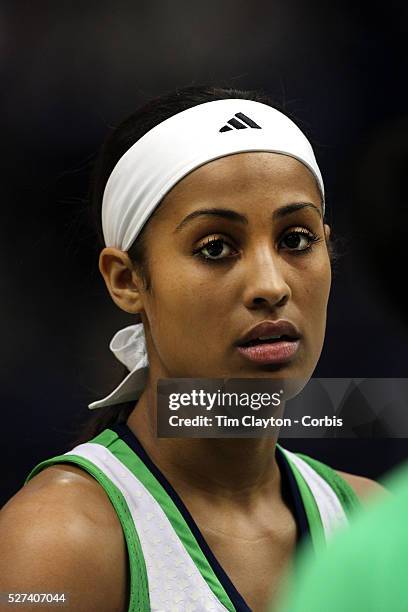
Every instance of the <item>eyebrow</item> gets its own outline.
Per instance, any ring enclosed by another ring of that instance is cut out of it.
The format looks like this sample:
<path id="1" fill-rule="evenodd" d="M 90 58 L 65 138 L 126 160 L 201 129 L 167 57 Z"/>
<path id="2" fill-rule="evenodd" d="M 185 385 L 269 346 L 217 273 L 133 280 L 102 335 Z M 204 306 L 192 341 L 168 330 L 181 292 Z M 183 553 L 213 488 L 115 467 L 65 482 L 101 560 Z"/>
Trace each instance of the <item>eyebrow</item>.
<path id="1" fill-rule="evenodd" d="M 173 232 L 178 232 L 189 223 L 196 218 L 203 216 L 212 216 L 219 217 L 238 222 L 248 225 L 248 217 L 230 209 L 220 208 L 207 208 L 194 211 L 185 217 L 177 226 Z M 315 205 L 309 202 L 300 202 L 298 203 L 291 203 L 283 206 L 274 211 L 272 215 L 272 220 L 280 219 L 305 208 L 310 208 L 316 211 L 320 218 L 322 217 L 320 209 Z"/>

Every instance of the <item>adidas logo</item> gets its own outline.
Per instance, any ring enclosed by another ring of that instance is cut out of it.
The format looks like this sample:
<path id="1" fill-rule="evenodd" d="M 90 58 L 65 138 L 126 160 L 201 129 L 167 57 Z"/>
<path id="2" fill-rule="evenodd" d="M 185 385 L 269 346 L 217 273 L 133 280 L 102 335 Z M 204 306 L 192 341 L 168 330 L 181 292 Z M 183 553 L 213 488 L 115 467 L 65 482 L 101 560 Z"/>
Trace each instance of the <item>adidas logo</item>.
<path id="1" fill-rule="evenodd" d="M 229 131 L 233 129 L 245 129 L 249 127 L 257 129 L 261 129 L 262 128 L 251 119 L 243 113 L 240 112 L 235 114 L 235 116 L 228 121 L 227 124 L 222 127 L 218 132 L 224 132 Z"/>

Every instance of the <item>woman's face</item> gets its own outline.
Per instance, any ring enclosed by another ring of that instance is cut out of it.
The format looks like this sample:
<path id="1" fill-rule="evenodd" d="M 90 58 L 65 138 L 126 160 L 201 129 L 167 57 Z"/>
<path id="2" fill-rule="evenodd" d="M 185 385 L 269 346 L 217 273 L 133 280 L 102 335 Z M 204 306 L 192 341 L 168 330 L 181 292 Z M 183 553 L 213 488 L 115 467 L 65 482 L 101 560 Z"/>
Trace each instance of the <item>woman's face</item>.
<path id="1" fill-rule="evenodd" d="M 232 155 L 210 162 L 194 171 L 178 183 L 165 198 L 146 229 L 147 253 L 152 289 L 142 294 L 144 320 L 152 374 L 161 377 L 303 378 L 310 378 L 320 355 L 324 340 L 327 306 L 331 281 L 331 270 L 326 241 L 330 229 L 323 224 L 320 193 L 313 176 L 303 164 L 291 157 L 275 153 L 251 152 Z M 270 363 L 249 360 L 236 346 L 246 332 L 262 321 L 283 321 L 292 323 L 300 336 L 288 358 Z"/>

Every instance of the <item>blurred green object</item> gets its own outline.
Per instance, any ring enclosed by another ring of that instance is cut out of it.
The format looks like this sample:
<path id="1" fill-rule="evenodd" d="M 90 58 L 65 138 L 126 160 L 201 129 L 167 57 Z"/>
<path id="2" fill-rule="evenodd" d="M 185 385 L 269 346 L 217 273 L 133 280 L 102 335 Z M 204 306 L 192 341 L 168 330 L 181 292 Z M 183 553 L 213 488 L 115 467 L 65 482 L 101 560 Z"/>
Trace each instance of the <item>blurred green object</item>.
<path id="1" fill-rule="evenodd" d="M 270 608 L 271 612 L 408 612 L 408 464 L 404 463 L 385 483 L 386 488 L 392 492 L 392 496 L 375 504 L 369 509 L 357 515 L 351 528 L 337 534 L 329 544 L 326 550 L 316 558 L 315 552 L 308 548 L 301 554 L 295 570 L 285 585 L 280 600 Z"/>

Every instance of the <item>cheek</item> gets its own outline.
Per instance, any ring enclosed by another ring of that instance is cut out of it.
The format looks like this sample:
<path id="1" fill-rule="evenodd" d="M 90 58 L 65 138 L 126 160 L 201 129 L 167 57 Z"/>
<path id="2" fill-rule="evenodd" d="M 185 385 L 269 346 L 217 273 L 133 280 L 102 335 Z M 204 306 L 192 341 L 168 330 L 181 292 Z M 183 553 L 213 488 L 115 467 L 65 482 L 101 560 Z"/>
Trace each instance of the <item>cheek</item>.
<path id="1" fill-rule="evenodd" d="M 316 281 L 316 286 L 311 288 L 311 294 L 310 298 L 312 306 L 312 311 L 313 315 L 312 320 L 313 329 L 311 331 L 313 340 L 319 355 L 322 349 L 324 341 L 326 330 L 327 308 L 330 291 L 331 281 L 331 275 L 329 271 L 328 273 L 322 275 L 318 284 Z"/>
<path id="2" fill-rule="evenodd" d="M 305 292 L 311 299 L 315 301 L 316 305 L 323 304 L 327 305 L 331 284 L 331 266 L 326 248 L 320 254 L 313 259 L 311 259 L 303 265 L 298 268 L 298 276 L 301 280 L 300 286 L 304 288 Z"/>
<path id="3" fill-rule="evenodd" d="M 223 342 L 217 341 L 223 337 L 227 309 L 221 297 L 221 289 L 211 291 L 207 284 L 196 279 L 185 282 L 180 275 L 175 283 L 171 283 L 168 279 L 157 285 L 149 317 L 152 343 L 154 352 L 170 377 L 212 377 L 218 375 L 223 366 L 225 349 Z"/>
<path id="4" fill-rule="evenodd" d="M 317 343 L 322 343 L 325 331 L 326 321 L 326 314 L 331 285 L 331 269 L 329 259 L 323 260 L 310 267 L 305 267 L 293 282 L 292 286 L 297 288 L 292 293 L 292 297 L 301 314 L 312 340 Z"/>
<path id="5" fill-rule="evenodd" d="M 322 269 L 317 274 L 310 277 L 306 280 L 304 278 L 304 291 L 305 299 L 310 306 L 312 316 L 316 315 L 317 316 L 321 315 L 322 311 L 326 311 L 331 285 L 331 275 L 329 271 Z"/>
<path id="6" fill-rule="evenodd" d="M 197 347 L 199 340 L 200 346 L 214 344 L 214 334 L 217 334 L 217 327 L 222 327 L 223 318 L 227 310 L 228 298 L 226 288 L 220 283 L 209 278 L 208 272 L 204 271 L 200 274 L 200 268 L 188 262 L 180 261 L 177 267 L 163 260 L 151 264 L 151 271 L 153 292 L 147 303 L 146 310 L 153 338 L 163 344 L 163 338 L 167 345 L 175 347 L 179 350 L 183 347 L 189 347 L 187 353 L 191 353 L 191 347 Z"/>

